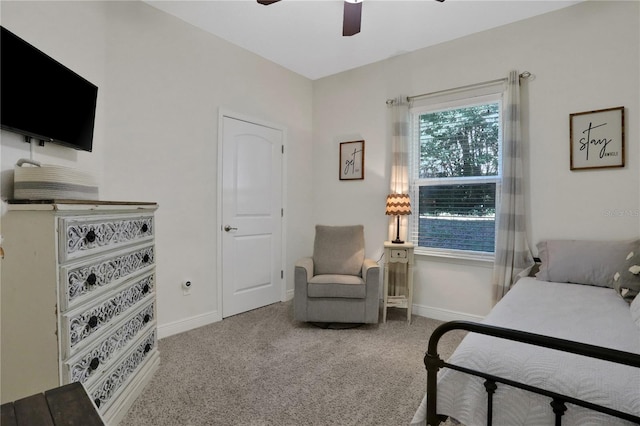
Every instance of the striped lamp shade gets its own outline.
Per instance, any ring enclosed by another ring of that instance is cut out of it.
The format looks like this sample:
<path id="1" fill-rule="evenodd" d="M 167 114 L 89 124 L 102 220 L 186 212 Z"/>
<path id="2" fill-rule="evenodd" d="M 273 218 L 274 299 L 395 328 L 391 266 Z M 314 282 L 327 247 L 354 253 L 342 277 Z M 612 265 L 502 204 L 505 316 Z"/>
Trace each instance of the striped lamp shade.
<path id="1" fill-rule="evenodd" d="M 411 215 L 411 205 L 410 198 L 408 194 L 390 194 L 387 196 L 386 207 L 385 215 Z"/>

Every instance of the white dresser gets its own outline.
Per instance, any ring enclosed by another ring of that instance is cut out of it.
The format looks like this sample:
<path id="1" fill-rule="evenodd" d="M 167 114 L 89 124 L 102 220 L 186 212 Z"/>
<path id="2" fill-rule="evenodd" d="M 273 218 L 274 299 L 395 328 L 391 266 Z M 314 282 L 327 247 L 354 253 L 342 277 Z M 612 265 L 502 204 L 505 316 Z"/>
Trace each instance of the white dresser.
<path id="1" fill-rule="evenodd" d="M 151 378 L 160 361 L 157 348 L 154 222 L 155 203 L 141 203 L 56 201 L 37 203 L 9 204 L 8 211 L 2 218 L 5 257 L 1 267 L 1 395 L 3 403 L 72 382 L 82 382 L 107 424 L 117 424 Z"/>

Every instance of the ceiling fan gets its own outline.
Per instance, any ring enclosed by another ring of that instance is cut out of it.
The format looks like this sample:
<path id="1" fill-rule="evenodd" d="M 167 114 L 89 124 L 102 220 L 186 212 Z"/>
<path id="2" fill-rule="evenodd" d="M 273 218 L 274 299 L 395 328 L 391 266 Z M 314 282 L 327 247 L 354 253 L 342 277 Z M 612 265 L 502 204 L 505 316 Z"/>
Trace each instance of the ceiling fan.
<path id="1" fill-rule="evenodd" d="M 360 32 L 361 26 L 362 0 L 344 0 L 343 25 L 343 36 L 351 36 Z M 277 2 L 281 0 L 257 0 L 258 3 L 264 5 L 269 5 Z M 435 0 L 439 2 L 443 2 L 446 0 Z"/>

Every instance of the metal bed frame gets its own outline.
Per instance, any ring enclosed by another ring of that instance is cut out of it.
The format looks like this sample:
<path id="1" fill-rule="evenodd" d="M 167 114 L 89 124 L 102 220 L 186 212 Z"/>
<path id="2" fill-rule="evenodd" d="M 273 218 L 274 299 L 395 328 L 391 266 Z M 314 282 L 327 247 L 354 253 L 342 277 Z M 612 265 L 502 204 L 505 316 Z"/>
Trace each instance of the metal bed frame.
<path id="1" fill-rule="evenodd" d="M 640 368 L 640 355 L 608 348 L 516 330 L 483 324 L 464 321 L 451 321 L 437 327 L 429 339 L 428 348 L 424 358 L 427 374 L 427 425 L 436 426 L 447 419 L 447 416 L 437 414 L 437 376 L 440 368 L 449 368 L 486 379 L 484 384 L 487 394 L 487 426 L 492 425 L 493 415 L 493 396 L 499 383 L 514 387 L 545 396 L 551 399 L 550 404 L 555 415 L 555 425 L 560 426 L 562 422 L 562 417 L 567 409 L 567 403 L 576 405 L 602 413 L 640 424 L 640 417 L 603 406 L 529 385 L 448 363 L 442 360 L 437 352 L 437 346 L 440 338 L 446 333 L 453 330 L 462 330 L 553 349 L 630 366 Z"/>

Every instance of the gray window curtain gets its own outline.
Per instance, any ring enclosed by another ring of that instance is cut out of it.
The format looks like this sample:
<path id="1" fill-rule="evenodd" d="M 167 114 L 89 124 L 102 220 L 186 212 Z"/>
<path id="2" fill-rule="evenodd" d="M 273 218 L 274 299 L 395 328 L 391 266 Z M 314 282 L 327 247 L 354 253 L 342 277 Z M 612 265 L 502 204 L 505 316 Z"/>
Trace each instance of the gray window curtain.
<path id="1" fill-rule="evenodd" d="M 409 107 L 405 97 L 402 96 L 395 99 L 387 101 L 389 107 L 391 130 L 391 142 L 392 154 L 390 188 L 390 194 L 409 194 L 408 167 L 408 151 L 410 130 Z M 407 295 L 405 287 L 402 283 L 406 283 L 406 272 L 403 264 L 399 263 L 394 263 L 389 265 L 390 269 L 389 278 L 389 295 Z M 400 233 L 400 237 L 408 241 L 408 216 L 400 216 L 400 222 L 401 226 Z M 389 231 L 388 235 L 395 238 L 396 226 L 396 216 L 389 216 Z M 411 210 L 416 211 L 414 205 Z"/>
<path id="2" fill-rule="evenodd" d="M 520 77 L 518 71 L 511 71 L 508 78 L 505 111 L 505 119 L 503 143 L 503 177 L 500 195 L 500 203 L 496 223 L 496 241 L 495 260 L 492 279 L 495 297 L 495 301 L 500 300 L 514 283 L 522 276 L 527 275 L 534 263 L 533 257 L 526 238 L 526 219 L 524 205 L 523 185 L 522 144 L 520 106 Z"/>
<path id="3" fill-rule="evenodd" d="M 408 155 L 409 135 L 410 131 L 409 124 L 409 104 L 400 97 L 390 102 L 391 125 L 392 131 L 391 137 L 392 153 L 392 158 L 390 188 L 390 193 L 407 194 L 409 189 L 408 172 Z"/>

